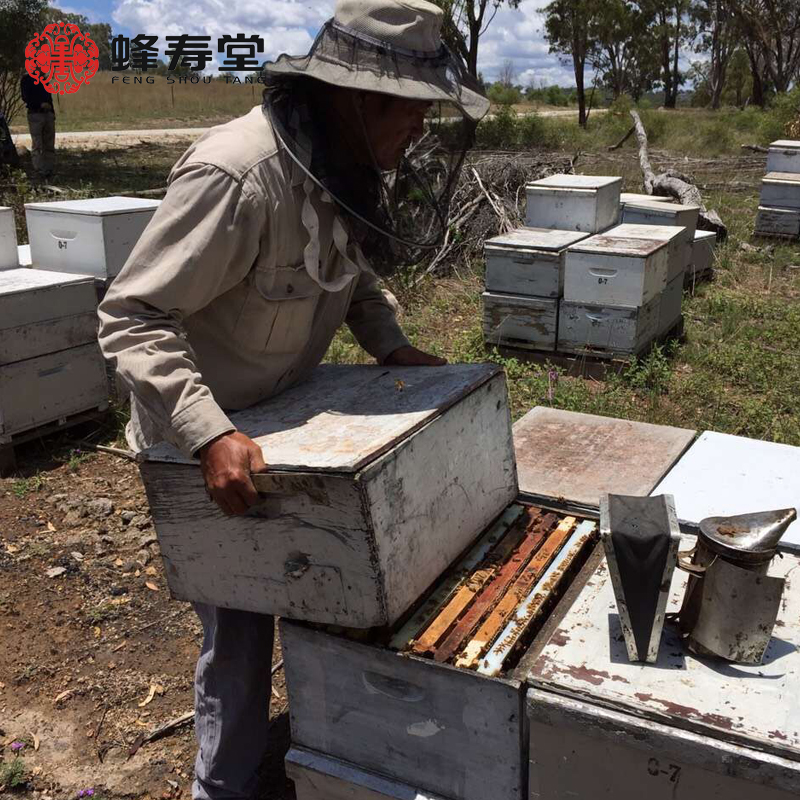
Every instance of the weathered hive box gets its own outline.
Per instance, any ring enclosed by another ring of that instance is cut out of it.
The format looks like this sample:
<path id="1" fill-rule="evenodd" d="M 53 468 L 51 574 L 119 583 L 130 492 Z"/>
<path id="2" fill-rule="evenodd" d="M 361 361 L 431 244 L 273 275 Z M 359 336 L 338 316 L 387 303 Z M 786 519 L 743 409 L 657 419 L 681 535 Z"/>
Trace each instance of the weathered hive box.
<path id="1" fill-rule="evenodd" d="M 596 543 L 596 522 L 514 505 L 484 533 L 462 560 L 424 597 L 407 620 L 388 632 L 378 632 L 358 641 L 340 632 L 316 629 L 300 623 L 280 622 L 294 746 L 382 775 L 423 794 L 453 800 L 525 800 L 527 792 L 527 729 L 524 712 L 524 684 L 512 675 L 520 647 L 523 654 L 535 632 Z"/>
<path id="2" fill-rule="evenodd" d="M 717 659 L 700 659 L 685 651 L 677 627 L 666 624 L 656 665 L 629 663 L 615 607 L 611 581 L 605 563 L 600 561 L 555 629 L 552 638 L 530 665 L 528 708 L 530 727 L 530 800 L 593 800 L 601 795 L 622 800 L 695 800 L 700 797 L 731 800 L 787 800 L 800 794 L 800 701 L 797 691 L 800 669 L 800 582 L 787 583 L 775 632 L 761 666 L 731 665 Z M 786 554 L 773 562 L 769 573 L 782 578 L 798 572 L 800 557 Z M 679 611 L 687 573 L 675 570 L 667 613 Z M 684 549 L 691 548 L 694 539 L 687 539 Z"/>
<path id="3" fill-rule="evenodd" d="M 107 197 L 94 199 L 25 204 L 25 208 L 33 263 L 36 268 L 92 275 L 101 279 L 113 277 L 119 272 L 161 201 L 122 197 Z"/>
<path id="4" fill-rule="evenodd" d="M 712 231 L 696 231 L 692 245 L 692 252 L 691 269 L 689 270 L 688 277 L 699 274 L 704 274 L 712 270 L 714 261 L 714 249 L 716 245 L 716 233 Z"/>
<path id="5" fill-rule="evenodd" d="M 547 177 L 527 184 L 526 189 L 527 202 L 526 226 L 595 233 L 603 231 L 617 222 L 619 211 L 619 202 L 622 179 L 617 177 L 607 177 L 561 174 Z"/>
<path id="6" fill-rule="evenodd" d="M 686 241 L 691 242 L 697 228 L 700 206 L 657 201 L 650 199 L 642 201 L 629 202 L 624 205 L 621 216 L 621 223 L 641 224 L 665 226 L 676 226 L 688 229 Z"/>
<path id="7" fill-rule="evenodd" d="M 16 230 L 13 209 L 9 207 L 4 207 L 0 206 L 0 270 L 18 267 Z"/>
<path id="8" fill-rule="evenodd" d="M 800 209 L 800 175 L 792 173 L 770 172 L 763 178 L 759 206 L 794 209 Z"/>
<path id="9" fill-rule="evenodd" d="M 566 248 L 584 238 L 589 234 L 572 231 L 551 230 L 540 228 L 521 228 L 485 241 L 484 251 L 486 264 L 485 285 L 489 292 L 504 294 L 517 294 L 550 298 L 560 298 L 563 289 L 564 259 Z"/>
<path id="10" fill-rule="evenodd" d="M 96 299 L 91 277 L 62 273 L 42 272 L 25 268 L 0 271 L 0 366 L 94 342 L 97 337 Z"/>
<path id="11" fill-rule="evenodd" d="M 678 276 L 682 277 L 689 268 L 691 261 L 692 242 L 689 230 L 678 226 L 623 223 L 607 231 L 605 235 L 666 241 L 669 246 L 668 264 L 666 279 L 668 283 Z"/>
<path id="12" fill-rule="evenodd" d="M 570 303 L 629 308 L 637 308 L 645 305 L 658 296 L 666 286 L 669 267 L 670 244 L 661 237 L 643 238 L 627 236 L 618 236 L 607 233 L 590 237 L 570 247 L 566 254 L 564 290 L 564 300 Z"/>
<path id="13" fill-rule="evenodd" d="M 108 406 L 108 388 L 104 361 L 97 344 L 93 343 L 0 366 L 0 444 L 11 442 L 14 435 L 89 410 L 105 410 Z"/>
<path id="14" fill-rule="evenodd" d="M 562 301 L 560 305 L 557 348 L 560 352 L 582 354 L 639 354 L 657 334 L 660 308 L 660 296 L 656 296 L 644 305 L 637 308 L 619 308 Z"/>
<path id="15" fill-rule="evenodd" d="M 794 140 L 778 140 L 770 143 L 766 168 L 767 173 L 777 172 L 778 173 L 787 173 L 800 174 L 800 141 Z"/>
<path id="16" fill-rule="evenodd" d="M 682 303 L 685 278 L 683 274 L 679 274 L 670 281 L 660 297 L 658 319 L 657 336 L 661 336 L 667 333 L 680 321 L 682 314 Z"/>
<path id="17" fill-rule="evenodd" d="M 169 588 L 176 598 L 288 617 L 362 628 L 393 624 L 515 496 L 517 489 L 505 379 L 501 369 L 490 365 L 454 365 L 434 369 L 328 365 L 318 368 L 308 380 L 273 399 L 231 415 L 233 423 L 262 447 L 270 472 L 253 480 L 266 493 L 264 503 L 247 517 L 227 517 L 207 499 L 198 462 L 165 445 L 145 451 L 141 470 L 165 564 Z"/>
<path id="18" fill-rule="evenodd" d="M 484 318 L 484 339 L 487 344 L 497 346 L 502 345 L 539 350 L 554 350 L 556 346 L 558 310 L 559 300 L 552 298 L 544 298 L 486 292 L 482 294 Z"/>
<path id="19" fill-rule="evenodd" d="M 775 208 L 759 205 L 754 232 L 758 235 L 797 238 L 800 234 L 800 209 Z"/>

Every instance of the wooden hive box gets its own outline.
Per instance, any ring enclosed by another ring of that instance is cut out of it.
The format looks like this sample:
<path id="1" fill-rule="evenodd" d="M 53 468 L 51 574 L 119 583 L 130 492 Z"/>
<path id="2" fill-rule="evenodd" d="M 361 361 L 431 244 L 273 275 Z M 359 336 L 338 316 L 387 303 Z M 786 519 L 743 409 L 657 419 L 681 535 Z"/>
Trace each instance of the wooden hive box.
<path id="1" fill-rule="evenodd" d="M 794 140 L 778 140 L 770 143 L 767 159 L 766 172 L 771 173 L 775 172 L 780 173 L 800 174 L 800 141 Z"/>
<path id="2" fill-rule="evenodd" d="M 574 585 L 575 598 L 558 610 L 551 640 L 537 653 L 530 650 L 518 671 L 528 668 L 530 741 L 530 800 L 591 800 L 601 794 L 619 800 L 696 800 L 701 797 L 734 800 L 789 800 L 800 795 L 800 705 L 796 688 L 800 674 L 800 582 L 787 582 L 774 636 L 761 665 L 729 664 L 719 659 L 698 658 L 685 651 L 677 626 L 666 624 L 656 665 L 628 662 L 607 566 L 600 558 L 582 586 Z M 785 554 L 770 565 L 770 574 L 780 578 L 798 573 L 800 556 Z M 667 612 L 673 614 L 680 609 L 687 573 L 674 571 Z M 686 536 L 682 549 L 691 549 L 695 539 Z"/>
<path id="3" fill-rule="evenodd" d="M 9 207 L 4 207 L 0 206 L 0 270 L 18 267 L 16 230 L 13 209 Z"/>
<path id="4" fill-rule="evenodd" d="M 620 308 L 562 301 L 560 305 L 557 350 L 564 353 L 587 354 L 627 355 L 640 353 L 658 333 L 658 323 L 662 296 L 658 295 L 639 308 Z"/>
<path id="5" fill-rule="evenodd" d="M 126 197 L 107 197 L 79 200 L 25 204 L 32 258 L 35 268 L 92 275 L 101 279 L 113 277 L 119 272 L 159 205 L 160 201 Z"/>
<path id="6" fill-rule="evenodd" d="M 658 321 L 656 336 L 659 337 L 669 332 L 680 320 L 682 313 L 682 304 L 685 279 L 684 274 L 679 274 L 670 281 L 660 296 L 659 302 Z"/>
<path id="7" fill-rule="evenodd" d="M 97 337 L 96 297 L 92 277 L 64 273 L 42 272 L 26 268 L 17 268 L 0 272 L 0 366 L 94 342 Z"/>
<path id="8" fill-rule="evenodd" d="M 248 517 L 227 517 L 207 498 L 198 462 L 163 444 L 144 452 L 141 470 L 165 564 L 169 588 L 176 598 L 300 619 L 364 628 L 391 624 L 403 614 L 517 493 L 505 376 L 493 365 L 454 365 L 438 368 L 394 368 L 326 365 L 316 369 L 309 380 L 264 403 L 231 415 L 233 423 L 262 447 L 270 472 L 254 479 L 266 500 Z"/>
<path id="9" fill-rule="evenodd" d="M 755 231 L 756 235 L 783 237 L 793 239 L 800 236 L 800 209 L 775 208 L 759 205 L 755 225 Z"/>
<path id="10" fill-rule="evenodd" d="M 484 250 L 486 266 L 485 283 L 487 291 L 494 293 L 534 296 L 545 298 L 559 298 L 563 292 L 564 258 L 567 247 L 585 238 L 588 234 L 577 232 L 523 227 L 485 241 Z"/>
<path id="11" fill-rule="evenodd" d="M 705 274 L 709 272 L 713 269 L 714 257 L 714 250 L 716 246 L 717 237 L 715 232 L 711 231 L 697 231 L 692 242 L 692 253 L 691 266 L 687 278 L 697 274 Z"/>
<path id="12" fill-rule="evenodd" d="M 667 285 L 678 276 L 683 277 L 690 267 L 692 251 L 692 238 L 688 229 L 682 227 L 670 225 L 656 225 L 632 223 L 623 223 L 607 231 L 607 235 L 625 237 L 666 241 L 669 246 L 668 264 L 666 279 Z"/>
<path id="13" fill-rule="evenodd" d="M 516 644 L 526 649 L 525 630 L 543 622 L 557 597 L 585 561 L 596 542 L 596 522 L 552 513 L 535 512 L 551 534 L 526 561 L 507 550 L 502 559 L 497 553 L 519 522 L 523 509 L 515 504 L 481 536 L 474 546 L 414 608 L 412 616 L 389 631 L 370 634 L 359 641 L 345 631 L 321 629 L 281 620 L 281 635 L 294 745 L 384 776 L 429 796 L 458 800 L 525 800 L 527 789 L 527 729 L 524 711 L 524 684 L 513 675 Z M 534 545 L 532 536 L 526 535 L 517 552 Z"/>
<path id="14" fill-rule="evenodd" d="M 565 265 L 564 298 L 567 303 L 635 309 L 644 306 L 656 298 L 666 287 L 669 268 L 670 244 L 659 235 L 648 238 L 614 235 L 610 232 L 593 236 L 570 247 L 567 253 Z"/>
<path id="15" fill-rule="evenodd" d="M 684 205 L 676 203 L 664 202 L 649 199 L 649 200 L 630 202 L 625 204 L 622 210 L 621 217 L 621 223 L 640 224 L 662 226 L 675 226 L 687 229 L 685 242 L 691 243 L 698 224 L 700 207 L 695 205 Z"/>
<path id="16" fill-rule="evenodd" d="M 619 202 L 622 178 L 612 177 L 560 174 L 551 176 L 526 184 L 527 205 L 526 214 L 526 225 L 534 227 L 595 233 L 605 230 L 616 223 L 619 215 Z"/>
<path id="17" fill-rule="evenodd" d="M 554 298 L 544 298 L 486 292 L 482 294 L 483 306 L 483 321 L 484 339 L 487 344 L 495 346 L 504 345 L 536 350 L 554 350 L 556 344 L 558 311 L 559 301 Z"/>
<path id="18" fill-rule="evenodd" d="M 782 208 L 800 210 L 800 175 L 792 173 L 770 172 L 763 178 L 762 182 L 759 205 L 774 208 Z"/>

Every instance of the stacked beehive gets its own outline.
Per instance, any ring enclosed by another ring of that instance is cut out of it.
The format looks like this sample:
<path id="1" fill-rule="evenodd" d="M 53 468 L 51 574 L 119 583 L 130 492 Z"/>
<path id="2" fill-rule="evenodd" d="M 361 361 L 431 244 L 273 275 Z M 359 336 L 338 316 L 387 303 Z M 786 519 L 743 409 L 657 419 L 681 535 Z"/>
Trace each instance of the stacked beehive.
<path id="1" fill-rule="evenodd" d="M 777 140 L 770 145 L 767 162 L 767 173 L 762 181 L 760 200 L 755 229 L 756 235 L 771 236 L 794 239 L 800 238 L 800 140 Z"/>
<path id="2" fill-rule="evenodd" d="M 556 175 L 527 185 L 527 224 L 534 227 L 522 228 L 486 242 L 486 291 L 484 295 L 484 332 L 487 343 L 538 351 L 606 356 L 640 353 L 655 339 L 679 325 L 684 282 L 694 280 L 710 266 L 709 242 L 704 233 L 695 241 L 699 207 L 674 204 L 671 199 L 620 193 L 621 178 L 566 175 Z M 621 214 L 623 224 L 613 228 Z"/>

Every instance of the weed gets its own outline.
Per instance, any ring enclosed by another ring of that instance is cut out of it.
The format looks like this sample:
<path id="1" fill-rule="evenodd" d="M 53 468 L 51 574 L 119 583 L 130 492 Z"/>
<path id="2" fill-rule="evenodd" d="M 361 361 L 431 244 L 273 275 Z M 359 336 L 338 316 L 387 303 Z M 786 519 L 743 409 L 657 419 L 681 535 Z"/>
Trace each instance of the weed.
<path id="1" fill-rule="evenodd" d="M 12 485 L 12 493 L 18 498 L 22 498 L 29 493 L 41 491 L 45 485 L 44 478 L 38 474 L 28 478 L 16 480 Z"/>
<path id="2" fill-rule="evenodd" d="M 29 774 L 24 761 L 18 757 L 14 757 L 12 760 L 0 762 L 0 789 L 19 790 L 26 787 L 29 779 Z"/>
<path id="3" fill-rule="evenodd" d="M 107 621 L 120 617 L 121 610 L 119 606 L 115 606 L 108 602 L 103 602 L 85 610 L 84 615 L 88 624 L 92 626 L 95 626 Z"/>

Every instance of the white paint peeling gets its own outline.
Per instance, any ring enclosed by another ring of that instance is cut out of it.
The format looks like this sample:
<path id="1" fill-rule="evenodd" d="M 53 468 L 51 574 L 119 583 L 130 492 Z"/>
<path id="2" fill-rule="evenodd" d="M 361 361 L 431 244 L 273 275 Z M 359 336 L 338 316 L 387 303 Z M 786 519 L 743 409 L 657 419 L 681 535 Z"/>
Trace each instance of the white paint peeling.
<path id="1" fill-rule="evenodd" d="M 434 719 L 429 719 L 425 721 L 411 724 L 407 728 L 407 734 L 423 738 L 429 738 L 436 735 L 447 728 L 440 724 Z"/>

